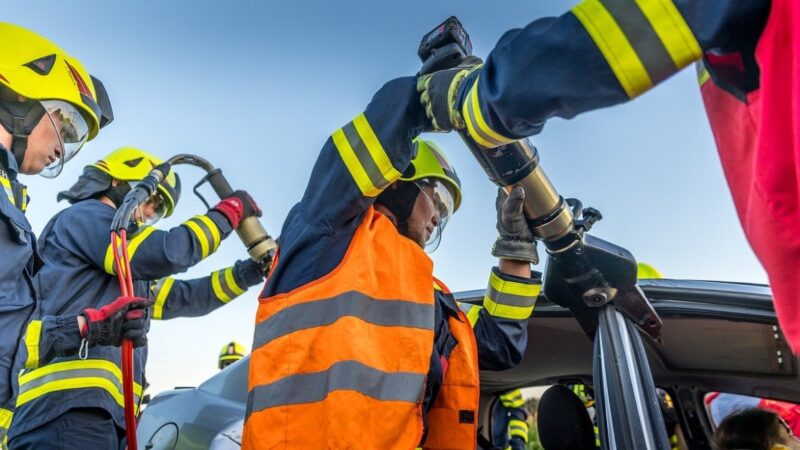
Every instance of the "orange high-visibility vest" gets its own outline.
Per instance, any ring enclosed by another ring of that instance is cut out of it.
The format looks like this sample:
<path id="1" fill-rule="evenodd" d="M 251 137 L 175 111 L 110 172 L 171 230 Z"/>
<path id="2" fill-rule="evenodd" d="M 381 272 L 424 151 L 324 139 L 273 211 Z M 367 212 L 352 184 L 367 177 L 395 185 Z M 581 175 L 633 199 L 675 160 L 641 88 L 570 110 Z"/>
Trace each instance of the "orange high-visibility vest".
<path id="1" fill-rule="evenodd" d="M 480 391 L 477 346 L 472 327 L 464 312 L 459 309 L 457 318 L 452 317 L 448 319 L 450 330 L 458 343 L 450 355 L 444 376 L 444 380 L 433 406 L 428 414 L 428 431 L 423 448 L 427 450 L 454 450 L 475 449 L 477 441 L 477 417 Z M 441 281 L 435 280 L 439 290 L 450 296 L 448 289 Z"/>
<path id="2" fill-rule="evenodd" d="M 434 306 L 432 262 L 417 244 L 401 235 L 386 217 L 370 208 L 355 234 L 341 263 L 328 275 L 292 291 L 260 300 L 249 375 L 249 394 L 243 440 L 243 449 L 414 449 L 419 443 L 423 433 L 422 404 L 434 338 Z M 454 363 L 449 371 L 459 371 Z"/>

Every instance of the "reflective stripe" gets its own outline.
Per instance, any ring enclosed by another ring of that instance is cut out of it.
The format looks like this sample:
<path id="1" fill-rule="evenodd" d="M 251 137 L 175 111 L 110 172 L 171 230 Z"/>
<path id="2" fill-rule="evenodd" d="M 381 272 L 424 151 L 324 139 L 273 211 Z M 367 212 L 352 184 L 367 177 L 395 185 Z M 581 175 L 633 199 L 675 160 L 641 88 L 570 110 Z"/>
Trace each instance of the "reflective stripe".
<path id="1" fill-rule="evenodd" d="M 710 73 L 707 67 L 702 62 L 698 62 L 697 67 L 698 85 L 703 86 L 710 78 Z"/>
<path id="2" fill-rule="evenodd" d="M 194 235 L 199 243 L 201 248 L 201 259 L 204 259 L 216 251 L 220 243 L 219 232 L 216 225 L 207 216 L 195 216 L 182 224 L 187 226 Z"/>
<path id="3" fill-rule="evenodd" d="M 595 443 L 596 447 L 601 447 L 601 443 L 599 427 L 598 425 L 594 425 L 593 428 L 595 436 Z"/>
<path id="4" fill-rule="evenodd" d="M 42 322 L 38 320 L 33 320 L 28 324 L 25 335 L 25 343 L 27 351 L 27 358 L 25 364 L 25 369 L 33 369 L 38 367 L 39 363 L 39 347 L 41 336 L 41 332 Z"/>
<path id="5" fill-rule="evenodd" d="M 510 138 L 503 136 L 492 129 L 486 122 L 481 111 L 480 106 L 478 90 L 479 80 L 478 76 L 470 90 L 469 96 L 462 107 L 464 120 L 471 136 L 476 142 L 485 147 L 492 148 L 514 142 L 519 139 Z"/>
<path id="6" fill-rule="evenodd" d="M 11 185 L 10 181 L 7 177 L 0 176 L 0 183 L 3 187 L 8 198 L 10 203 L 16 207 L 16 203 L 13 191 Z"/>
<path id="7" fill-rule="evenodd" d="M 519 408 L 525 404 L 525 400 L 522 395 L 521 391 L 518 389 L 507 393 L 500 396 L 500 399 L 503 405 L 508 408 Z"/>
<path id="8" fill-rule="evenodd" d="M 12 421 L 13 416 L 13 412 L 11 410 L 0 408 L 0 448 L 5 448 L 3 444 Z"/>
<path id="9" fill-rule="evenodd" d="M 155 298 L 155 301 L 153 309 L 153 319 L 160 320 L 163 316 L 163 308 L 167 298 L 176 279 L 169 277 L 159 280 L 151 289 L 152 294 Z"/>
<path id="10" fill-rule="evenodd" d="M 301 330 L 330 325 L 344 317 L 354 317 L 377 326 L 394 326 L 434 330 L 434 306 L 429 304 L 422 304 L 399 300 L 376 300 L 360 292 L 350 291 L 336 297 L 298 304 L 281 310 L 256 326 L 253 348 L 256 349 L 282 336 Z"/>
<path id="11" fill-rule="evenodd" d="M 458 303 L 459 308 L 464 312 L 467 317 L 472 328 L 474 328 L 480 316 L 480 312 L 483 308 L 482 306 L 466 303 Z"/>
<path id="12" fill-rule="evenodd" d="M 244 293 L 246 291 L 237 285 L 233 273 L 233 266 L 219 271 L 213 272 L 211 278 L 212 289 L 216 297 L 222 302 L 226 303 Z"/>
<path id="13" fill-rule="evenodd" d="M 636 0 L 635 3 L 628 0 L 586 0 L 573 8 L 572 12 L 582 24 L 598 47 L 628 96 L 632 98 L 640 94 L 685 66 L 701 57 L 702 51 L 692 32 L 671 0 Z"/>
<path id="14" fill-rule="evenodd" d="M 71 389 L 96 388 L 102 389 L 111 395 L 120 406 L 124 407 L 121 370 L 112 362 L 104 360 L 75 360 L 51 364 L 36 370 L 28 371 L 19 377 L 19 384 L 20 390 L 17 405 L 18 407 L 52 392 Z M 140 384 L 134 382 L 134 398 L 137 411 L 142 389 Z"/>
<path id="15" fill-rule="evenodd" d="M 514 419 L 509 420 L 508 432 L 511 437 L 519 437 L 523 439 L 526 443 L 528 439 L 528 434 L 529 428 L 528 423 L 522 420 Z"/>
<path id="16" fill-rule="evenodd" d="M 355 361 L 350 360 L 338 362 L 325 371 L 292 375 L 268 384 L 254 387 L 250 394 L 248 408 L 248 415 L 268 408 L 298 404 L 319 402 L 325 399 L 332 392 L 341 390 L 354 391 L 377 400 L 407 402 L 415 403 L 419 401 L 424 391 L 425 374 L 402 372 L 383 372 Z"/>
<path id="17" fill-rule="evenodd" d="M 22 204 L 20 208 L 23 213 L 27 210 L 28 202 L 28 198 L 27 187 L 23 187 L 22 190 L 22 199 L 21 197 Z"/>
<path id="18" fill-rule="evenodd" d="M 495 317 L 517 320 L 527 319 L 532 314 L 536 300 L 539 294 L 541 288 L 541 284 L 530 284 L 504 280 L 493 271 L 490 276 L 490 282 L 482 304 L 489 314 Z"/>
<path id="19" fill-rule="evenodd" d="M 157 229 L 153 227 L 147 226 L 140 229 L 138 233 L 128 240 L 128 258 L 132 261 L 135 254 L 142 242 Z M 114 269 L 114 264 L 113 243 L 110 242 L 106 252 L 104 264 L 105 272 L 113 275 L 117 273 Z"/>
<path id="20" fill-rule="evenodd" d="M 344 163 L 363 195 L 370 197 L 375 197 L 390 184 L 400 178 L 401 174 L 392 164 L 391 160 L 378 139 L 363 112 L 351 122 L 333 133 L 332 140 Z"/>

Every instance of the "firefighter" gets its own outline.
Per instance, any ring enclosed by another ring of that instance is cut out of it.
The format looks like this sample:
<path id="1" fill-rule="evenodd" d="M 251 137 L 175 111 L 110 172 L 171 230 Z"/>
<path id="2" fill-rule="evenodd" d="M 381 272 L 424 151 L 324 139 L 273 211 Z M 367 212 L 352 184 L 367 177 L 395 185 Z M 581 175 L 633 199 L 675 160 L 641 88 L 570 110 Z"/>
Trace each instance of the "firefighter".
<path id="1" fill-rule="evenodd" d="M 85 142 L 94 138 L 102 127 L 112 120 L 113 114 L 103 85 L 86 71 L 81 63 L 48 40 L 30 31 L 8 23 L 0 23 L 0 112 L 0 214 L 0 345 L 0 447 L 5 448 L 6 436 L 12 419 L 17 376 L 23 367 L 34 368 L 54 357 L 77 353 L 83 339 L 86 345 L 118 345 L 123 335 L 139 340 L 144 331 L 144 322 L 140 319 L 126 320 L 127 311 L 142 306 L 137 299 L 122 299 L 99 309 L 79 309 L 62 316 L 41 316 L 37 310 L 39 302 L 33 278 L 42 266 L 36 247 L 36 239 L 24 214 L 29 201 L 26 187 L 19 180 L 17 176 L 39 174 L 50 178 L 58 175 L 64 163 L 77 153 Z"/>
<path id="2" fill-rule="evenodd" d="M 499 396 L 499 402 L 496 402 L 492 410 L 492 443 L 495 448 L 506 450 L 525 450 L 527 446 L 529 430 L 528 419 L 528 411 L 525 406 L 525 400 L 520 389 L 515 389 Z"/>
<path id="3" fill-rule="evenodd" d="M 800 212 L 800 180 L 796 175 L 800 150 L 800 97 L 792 94 L 800 83 L 800 3 L 792 0 L 584 0 L 562 16 L 542 19 L 504 34 L 487 59 L 485 65 L 441 71 L 420 79 L 421 100 L 439 130 L 464 129 L 480 144 L 491 149 L 540 132 L 547 119 L 554 116 L 569 118 L 583 112 L 622 103 L 638 96 L 691 63 L 702 60 L 698 71 L 702 94 L 723 167 L 744 232 L 769 277 L 780 325 L 795 354 L 800 352 L 800 308 L 795 300 L 800 284 L 796 269 L 800 264 Z"/>
<path id="4" fill-rule="evenodd" d="M 229 302 L 263 280 L 263 269 L 249 258 L 199 279 L 179 280 L 171 276 L 186 270 L 212 254 L 243 218 L 260 215 L 260 211 L 246 191 L 236 191 L 231 198 L 224 199 L 205 214 L 196 216 L 167 231 L 157 229 L 151 225 L 172 213 L 180 196 L 180 179 L 171 171 L 152 196 L 134 213 L 136 223 L 129 239 L 128 250 L 136 295 L 154 299 L 149 318 L 157 320 L 205 315 Z M 162 160 L 139 149 L 125 147 L 86 167 L 76 183 L 67 191 L 59 193 L 58 198 L 73 204 L 55 215 L 46 226 L 39 240 L 40 252 L 46 264 L 36 279 L 43 297 L 43 308 L 47 314 L 66 314 L 88 307 L 101 307 L 113 301 L 120 293 L 119 282 L 114 269 L 109 231 L 115 212 L 134 182 L 145 177 Z M 9 433 L 9 445 L 11 449 L 56 448 L 122 448 L 125 433 L 120 350 L 112 347 L 95 347 L 73 357 L 58 358 L 43 367 L 27 371 L 20 377 L 16 417 Z M 137 405 L 142 394 L 147 347 L 134 350 L 134 391 Z"/>
<path id="5" fill-rule="evenodd" d="M 221 370 L 238 361 L 244 357 L 246 353 L 244 346 L 236 341 L 231 341 L 221 348 L 218 359 L 218 368 Z"/>
<path id="6" fill-rule="evenodd" d="M 283 227 L 277 258 L 260 303 L 250 361 L 249 394 L 242 448 L 408 448 L 475 448 L 480 370 L 505 370 L 520 363 L 527 341 L 527 322 L 541 287 L 539 274 L 532 274 L 530 264 L 537 259 L 534 239 L 522 213 L 523 190 L 498 193 L 498 237 L 492 254 L 501 256 L 499 266 L 491 270 L 489 285 L 481 304 L 457 303 L 447 287 L 433 277 L 433 263 L 423 249 L 434 250 L 449 219 L 461 203 L 461 183 L 442 151 L 429 141 L 413 139 L 429 125 L 417 98 L 414 78 L 399 78 L 381 87 L 364 112 L 329 136 L 319 156 L 302 200 L 292 208 Z"/>

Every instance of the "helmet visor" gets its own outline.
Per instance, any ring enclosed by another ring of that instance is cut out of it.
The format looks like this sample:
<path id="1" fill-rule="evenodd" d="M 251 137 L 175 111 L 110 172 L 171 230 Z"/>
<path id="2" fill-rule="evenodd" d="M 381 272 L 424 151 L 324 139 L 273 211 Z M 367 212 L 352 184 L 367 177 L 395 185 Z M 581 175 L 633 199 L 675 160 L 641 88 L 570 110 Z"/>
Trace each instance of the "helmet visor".
<path id="1" fill-rule="evenodd" d="M 428 178 L 415 181 L 415 183 L 431 204 L 436 212 L 438 219 L 425 245 L 426 252 L 431 253 L 435 251 L 438 247 L 445 227 L 453 213 L 455 203 L 454 198 L 451 192 L 443 182 L 435 178 Z"/>
<path id="2" fill-rule="evenodd" d="M 45 110 L 50 122 L 54 128 L 59 139 L 59 145 L 57 153 L 57 159 L 45 167 L 41 175 L 47 178 L 53 178 L 59 175 L 65 163 L 74 157 L 88 139 L 89 127 L 85 119 L 75 106 L 69 103 L 58 100 L 46 100 L 40 102 Z"/>
<path id="3" fill-rule="evenodd" d="M 142 203 L 138 206 L 134 215 L 134 221 L 140 224 L 149 225 L 154 225 L 165 216 L 168 209 L 168 203 L 160 192 L 158 191 L 152 194 Z M 129 182 L 131 188 L 134 188 L 137 183 Z"/>

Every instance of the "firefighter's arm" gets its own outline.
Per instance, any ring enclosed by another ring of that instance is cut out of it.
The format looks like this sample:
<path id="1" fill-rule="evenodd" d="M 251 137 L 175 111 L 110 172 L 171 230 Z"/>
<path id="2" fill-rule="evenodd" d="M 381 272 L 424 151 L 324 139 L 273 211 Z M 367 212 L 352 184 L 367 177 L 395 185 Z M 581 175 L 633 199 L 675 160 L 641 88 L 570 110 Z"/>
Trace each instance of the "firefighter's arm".
<path id="1" fill-rule="evenodd" d="M 374 96 L 365 111 L 337 130 L 327 139 L 314 167 L 300 206 L 300 212 L 305 223 L 322 233 L 330 235 L 356 225 L 359 219 L 385 188 L 398 179 L 410 163 L 414 150 L 411 141 L 423 130 L 426 120 L 424 111 L 418 101 L 414 78 L 408 77 L 393 80 L 384 85 Z"/>
<path id="2" fill-rule="evenodd" d="M 152 319 L 163 320 L 179 317 L 195 317 L 204 315 L 224 305 L 245 292 L 248 288 L 263 283 L 262 271 L 258 264 L 250 259 L 236 262 L 234 266 L 219 270 L 206 277 L 190 280 L 179 280 L 171 277 L 167 277 L 160 280 L 151 287 L 151 296 L 155 301 L 152 311 Z"/>
<path id="3" fill-rule="evenodd" d="M 22 345 L 20 349 L 24 362 L 24 369 L 35 369 L 57 357 L 73 355 L 78 353 L 81 343 L 81 336 L 77 317 L 73 314 L 63 316 L 45 316 L 40 319 L 30 321 L 25 329 Z"/>
<path id="4" fill-rule="evenodd" d="M 489 283 L 481 305 L 463 303 L 459 306 L 465 313 L 474 331 L 478 348 L 479 365 L 482 370 L 504 370 L 515 367 L 522 359 L 527 343 L 527 322 L 532 313 L 541 288 L 540 274 L 536 273 L 529 277 L 522 277 L 505 274 L 496 267 L 491 271 Z"/>
<path id="5" fill-rule="evenodd" d="M 128 239 L 128 252 L 133 278 L 137 280 L 155 280 L 185 271 L 216 251 L 221 243 L 231 232 L 232 228 L 226 217 L 218 211 L 212 210 L 203 215 L 198 215 L 167 231 L 147 226 L 141 228 Z M 107 246 L 103 254 L 103 269 L 110 274 L 115 274 L 113 255 L 110 238 L 106 237 Z"/>
<path id="6" fill-rule="evenodd" d="M 523 28 L 509 31 L 502 37 L 487 58 L 483 69 L 475 72 L 461 82 L 454 108 L 462 114 L 465 125 L 477 142 L 487 147 L 494 147 L 538 133 L 547 119 L 553 116 L 569 118 L 583 112 L 622 103 L 643 93 L 712 50 L 728 51 L 752 44 L 762 30 L 769 10 L 769 0 L 618 0 L 584 0 L 560 17 L 540 19 Z"/>

